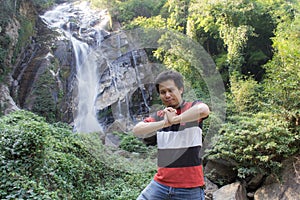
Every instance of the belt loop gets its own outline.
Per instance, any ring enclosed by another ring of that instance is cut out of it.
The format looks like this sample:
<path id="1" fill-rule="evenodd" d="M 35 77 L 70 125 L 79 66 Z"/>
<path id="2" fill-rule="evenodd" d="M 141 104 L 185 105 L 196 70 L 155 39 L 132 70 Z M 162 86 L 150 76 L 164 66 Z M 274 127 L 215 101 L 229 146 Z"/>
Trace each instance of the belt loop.
<path id="1" fill-rule="evenodd" d="M 173 195 L 174 193 L 174 188 L 173 187 L 169 187 L 169 189 L 168 193 L 169 197 Z"/>

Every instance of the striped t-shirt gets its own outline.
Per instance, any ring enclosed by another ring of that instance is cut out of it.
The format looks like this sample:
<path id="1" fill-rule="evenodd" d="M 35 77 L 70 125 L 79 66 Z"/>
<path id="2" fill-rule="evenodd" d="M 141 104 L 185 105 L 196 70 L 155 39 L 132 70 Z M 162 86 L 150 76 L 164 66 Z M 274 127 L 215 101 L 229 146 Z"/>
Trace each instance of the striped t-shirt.
<path id="1" fill-rule="evenodd" d="M 199 119 L 199 121 L 177 124 L 158 130 L 156 136 L 158 151 L 158 170 L 154 177 L 154 180 L 160 183 L 171 187 L 180 188 L 190 188 L 204 186 L 204 179 L 201 159 L 199 156 L 200 149 L 202 145 L 202 119 Z M 194 105 L 202 102 L 196 101 L 194 102 L 184 102 L 177 110 L 178 115 L 185 111 Z M 161 111 L 158 111 L 155 116 L 149 117 L 144 120 L 146 122 L 152 122 L 162 120 L 164 116 L 160 116 Z"/>

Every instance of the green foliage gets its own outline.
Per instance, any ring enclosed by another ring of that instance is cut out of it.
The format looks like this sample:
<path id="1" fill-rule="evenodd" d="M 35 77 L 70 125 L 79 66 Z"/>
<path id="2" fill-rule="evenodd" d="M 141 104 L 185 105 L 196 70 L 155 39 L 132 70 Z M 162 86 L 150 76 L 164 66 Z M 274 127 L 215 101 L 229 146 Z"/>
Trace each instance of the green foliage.
<path id="1" fill-rule="evenodd" d="M 104 9 L 109 9 L 110 11 L 114 10 L 117 4 L 117 0 L 90 0 L 91 5 L 93 8 Z"/>
<path id="2" fill-rule="evenodd" d="M 14 62 L 18 55 L 22 50 L 25 46 L 25 45 L 29 44 L 30 40 L 30 37 L 34 35 L 35 33 L 35 28 L 34 30 L 35 25 L 35 21 L 31 19 L 28 19 L 24 17 L 21 17 L 21 27 L 19 30 L 19 35 L 18 40 L 15 51 L 14 52 L 14 60 L 11 61 Z"/>
<path id="3" fill-rule="evenodd" d="M 5 28 L 8 23 L 9 23 L 10 19 L 16 11 L 16 8 L 14 2 L 10 0 L 3 0 L 1 1 L 0 14 L 0 27 Z"/>
<path id="4" fill-rule="evenodd" d="M 262 85 L 258 83 L 257 82 L 251 78 L 249 78 L 245 80 L 236 78 L 236 79 L 232 78 L 231 85 L 231 90 L 230 97 L 232 100 L 233 106 L 232 104 L 230 109 L 231 111 L 235 111 L 236 113 L 245 112 L 255 113 L 261 110 L 263 97 L 261 97 L 261 94 L 263 90 Z"/>
<path id="5" fill-rule="evenodd" d="M 149 168 L 149 163 L 144 161 L 139 163 L 144 164 L 140 170 L 134 161 L 129 166 L 127 158 L 123 158 L 119 156 L 108 155 L 97 133 L 85 135 L 73 133 L 68 125 L 62 123 L 48 124 L 45 119 L 27 111 L 18 111 L 0 118 L 0 168 L 1 172 L 0 179 L 0 198 L 3 199 L 132 199 L 136 198 L 139 193 L 153 175 L 153 169 Z M 141 169 L 149 169 L 143 172 Z"/>
<path id="6" fill-rule="evenodd" d="M 5 35 L 6 36 L 2 36 L 0 35 L 1 48 L 0 49 L 0 63 L 3 63 L 5 60 L 8 48 L 10 43 L 10 39 L 9 36 Z"/>
<path id="7" fill-rule="evenodd" d="M 244 178 L 249 175 L 254 175 L 258 173 L 268 174 L 272 173 L 277 174 L 281 167 L 281 161 L 286 158 L 293 155 L 299 151 L 300 140 L 299 135 L 294 133 L 289 130 L 287 122 L 283 119 L 271 113 L 260 113 L 253 115 L 244 115 L 229 117 L 227 122 L 221 129 L 217 142 L 213 148 L 209 153 L 209 158 L 214 159 L 219 159 L 219 158 L 231 161 L 236 167 L 239 177 Z"/>
<path id="8" fill-rule="evenodd" d="M 54 5 L 55 1 L 56 0 L 32 0 L 32 2 L 33 2 L 35 6 L 45 9 L 49 8 L 50 6 Z"/>
<path id="9" fill-rule="evenodd" d="M 44 73 L 40 75 L 38 80 L 35 83 L 35 85 L 33 89 L 33 94 L 35 97 L 33 101 L 33 99 L 29 99 L 33 105 L 32 107 L 32 111 L 46 118 L 48 122 L 53 122 L 51 123 L 58 121 L 60 118 L 58 108 L 58 106 L 60 102 L 62 97 L 61 93 L 62 87 L 61 89 L 57 83 L 57 82 L 49 70 L 50 70 L 57 71 L 56 66 L 57 65 L 52 65 L 54 66 L 49 66 L 50 69 L 44 71 Z"/>
<path id="10" fill-rule="evenodd" d="M 169 30 L 175 30 L 184 33 L 202 44 L 205 48 L 216 60 L 217 66 L 222 74 L 225 83 L 229 82 L 231 76 L 234 74 L 254 75 L 255 79 L 261 81 L 264 71 L 260 66 L 272 57 L 271 46 L 272 42 L 270 38 L 272 37 L 276 21 L 272 17 L 270 10 L 276 7 L 270 7 L 258 1 L 250 1 L 246 0 L 238 1 L 214 1 L 213 3 L 209 1 L 186 1 L 168 0 L 163 8 L 168 8 L 168 15 L 160 15 L 148 17 L 137 17 L 127 28 L 135 28 L 139 26 L 146 28 L 166 28 Z M 178 44 L 174 44 L 170 36 L 161 37 L 160 41 L 168 42 L 172 44 L 165 49 L 162 44 L 153 54 L 162 61 L 167 66 L 175 69 L 187 75 L 189 80 L 195 80 L 197 77 L 192 76 L 193 66 L 186 62 L 185 55 L 182 57 L 178 56 L 178 51 L 185 52 Z M 199 87 L 199 85 L 194 86 Z"/>
<path id="11" fill-rule="evenodd" d="M 210 1 L 199 1 L 191 3 L 189 10 L 188 35 L 196 39 L 200 42 L 205 44 L 206 49 L 212 54 L 216 54 L 223 53 L 225 48 L 230 73 L 246 73 L 250 72 L 256 75 L 261 69 L 251 69 L 255 66 L 257 66 L 256 62 L 266 62 L 266 58 L 270 58 L 270 52 L 271 42 L 270 38 L 273 34 L 274 22 L 271 17 L 266 6 L 262 6 L 259 2 L 255 1 L 242 0 L 240 1 L 214 1 L 213 3 Z M 252 52 L 256 52 L 259 49 L 265 56 L 261 56 L 261 60 L 255 60 L 256 63 L 252 63 L 249 58 L 252 54 Z"/>
<path id="12" fill-rule="evenodd" d="M 165 0 L 161 1 L 162 0 L 154 0 L 150 1 L 146 0 L 130 0 L 124 1 L 114 0 L 110 1 L 106 0 L 92 0 L 91 2 L 94 7 L 102 8 L 107 8 L 109 9 L 111 13 L 113 18 L 117 19 L 120 22 L 124 24 L 129 24 L 134 18 L 141 17 L 149 17 L 154 16 L 159 14 L 161 8 L 164 4 Z"/>
<path id="13" fill-rule="evenodd" d="M 42 158 L 44 157 L 45 147 L 45 138 L 49 128 L 43 119 L 30 113 L 22 112 L 17 112 L 11 115 L 1 118 L 0 123 L 0 130 L 1 134 L 0 146 L 1 168 L 2 173 L 1 178 L 1 199 L 32 198 L 36 196 L 36 190 L 41 190 L 39 185 L 36 181 L 31 181 L 30 177 L 32 177 L 38 166 L 42 165 Z M 44 196 L 47 197 L 48 193 Z"/>
<path id="14" fill-rule="evenodd" d="M 147 147 L 143 142 L 133 135 L 123 135 L 121 140 L 120 147 L 122 149 L 131 152 L 143 153 L 147 152 Z"/>
<path id="15" fill-rule="evenodd" d="M 0 45 L 1 43 L 0 50 L 0 81 L 1 83 L 2 76 L 6 75 L 7 68 L 5 67 L 5 63 L 7 56 L 9 46 L 10 42 L 10 38 L 6 35 L 4 36 L 0 35 Z"/>
<path id="16" fill-rule="evenodd" d="M 188 11 L 190 0 L 168 0 L 165 6 L 168 8 L 168 13 L 169 11 L 167 22 L 167 27 L 170 29 L 177 30 L 181 32 L 185 32 L 186 25 L 187 21 Z"/>
<path id="17" fill-rule="evenodd" d="M 299 48 L 300 44 L 300 36 L 299 32 L 300 22 L 300 6 L 299 2 L 294 6 L 294 10 L 281 17 L 281 23 L 277 27 L 273 40 L 274 42 L 275 54 L 273 59 L 264 66 L 267 72 L 267 76 L 264 82 L 264 85 L 268 99 L 267 103 L 269 104 L 273 111 L 282 115 L 290 122 L 290 126 L 294 129 L 294 131 L 299 133 L 300 113 L 300 103 L 299 99 L 300 93 L 299 87 L 300 83 L 300 64 L 299 60 L 300 52 Z M 277 12 L 283 13 L 282 9 Z M 287 7 L 283 7 L 285 11 Z"/>
<path id="18" fill-rule="evenodd" d="M 298 14 L 292 14 L 279 9 L 272 14 L 278 17 L 275 13 L 281 13 L 280 17 L 281 21 L 278 25 L 273 39 L 275 51 L 273 59 L 266 64 L 265 67 L 267 73 L 262 85 L 251 78 L 242 78 L 231 73 L 231 92 L 228 99 L 228 122 L 224 124 L 220 132 L 221 133 L 209 157 L 213 159 L 220 158 L 225 159 L 234 163 L 238 172 L 240 177 L 244 178 L 249 175 L 253 175 L 259 173 L 268 174 L 272 173 L 276 174 L 280 169 L 282 160 L 299 152 L 299 128 L 297 128 L 299 123 L 299 82 L 300 78 L 298 57 L 299 51 L 299 29 L 297 25 L 299 23 Z M 259 57 L 264 58 L 264 55 L 260 52 L 252 52 L 252 63 L 259 63 Z M 286 4 L 278 7 L 286 9 L 290 7 Z"/>
<path id="19" fill-rule="evenodd" d="M 10 40 L 9 36 L 5 34 L 5 30 L 6 26 L 10 23 L 11 18 L 15 12 L 16 9 L 14 4 L 13 1 L 7 0 L 3 0 L 2 2 L 1 0 L 0 15 L 0 83 L 2 80 L 2 78 L 8 70 L 7 69 L 5 65 L 5 60 L 6 62 L 7 55 L 9 48 Z"/>
<path id="20" fill-rule="evenodd" d="M 139 28 L 137 27 L 150 28 L 155 28 L 162 29 L 166 28 L 166 19 L 162 18 L 160 15 L 149 18 L 143 17 L 140 16 L 134 19 L 130 24 L 126 24 L 124 27 L 128 29 Z"/>
<path id="21" fill-rule="evenodd" d="M 171 0 L 166 1 L 162 1 L 158 2 L 152 1 L 150 6 L 145 6 L 153 9 L 154 11 L 148 14 L 144 12 L 145 13 L 140 13 L 136 11 L 131 14 L 125 14 L 128 19 L 124 20 L 126 22 L 130 24 L 125 24 L 125 27 L 128 28 L 142 27 L 147 28 L 167 28 L 173 30 L 177 30 L 181 32 L 184 32 L 186 25 L 188 9 L 188 5 L 190 0 L 181 1 Z M 138 4 L 130 7 L 137 7 L 137 8 L 131 9 L 126 7 L 127 10 L 135 10 L 138 8 Z M 164 8 L 169 11 L 165 12 Z M 131 22 L 130 21 L 130 19 L 134 20 Z M 129 2 L 128 5 L 132 5 Z M 138 3 L 141 4 L 142 2 Z"/>

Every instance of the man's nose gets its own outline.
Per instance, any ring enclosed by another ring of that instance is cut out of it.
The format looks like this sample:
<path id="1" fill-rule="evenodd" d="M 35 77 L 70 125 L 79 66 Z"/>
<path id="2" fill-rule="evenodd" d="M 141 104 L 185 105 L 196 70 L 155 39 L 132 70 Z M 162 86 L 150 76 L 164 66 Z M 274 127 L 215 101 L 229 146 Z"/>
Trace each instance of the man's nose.
<path id="1" fill-rule="evenodd" d="M 167 91 L 166 93 L 166 97 L 170 97 L 171 95 L 171 93 Z"/>

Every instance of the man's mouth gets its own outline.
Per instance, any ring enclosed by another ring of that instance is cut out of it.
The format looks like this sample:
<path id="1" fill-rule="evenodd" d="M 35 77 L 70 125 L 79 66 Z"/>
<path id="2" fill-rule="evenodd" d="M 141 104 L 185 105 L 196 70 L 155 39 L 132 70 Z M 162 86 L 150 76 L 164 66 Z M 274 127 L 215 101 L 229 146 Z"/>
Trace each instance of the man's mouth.
<path id="1" fill-rule="evenodd" d="M 170 105 L 168 106 L 172 106 L 174 103 L 174 99 L 168 99 L 170 100 L 165 100 L 165 104 Z"/>

